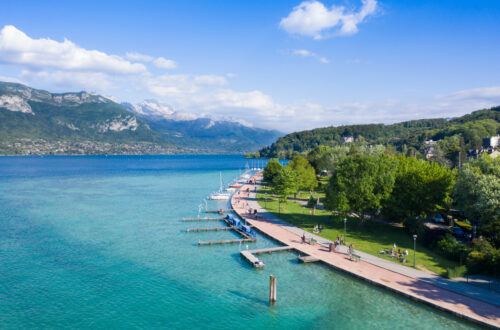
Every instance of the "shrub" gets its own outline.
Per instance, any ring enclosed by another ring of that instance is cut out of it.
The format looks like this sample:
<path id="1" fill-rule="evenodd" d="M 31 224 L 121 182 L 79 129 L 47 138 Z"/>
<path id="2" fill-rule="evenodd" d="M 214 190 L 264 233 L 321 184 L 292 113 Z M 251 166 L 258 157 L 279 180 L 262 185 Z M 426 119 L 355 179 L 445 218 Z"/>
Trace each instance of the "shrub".
<path id="1" fill-rule="evenodd" d="M 484 274 L 487 267 L 485 267 L 486 258 L 486 254 L 482 252 L 478 251 L 471 251 L 467 257 L 466 262 L 466 263 L 469 273 L 474 274 Z"/>
<path id="2" fill-rule="evenodd" d="M 308 208 L 312 208 L 317 206 L 317 199 L 312 196 L 310 196 L 308 202 L 307 201 L 307 206 Z"/>
<path id="3" fill-rule="evenodd" d="M 467 268 L 465 265 L 461 265 L 453 268 L 448 268 L 447 270 L 446 277 L 452 279 L 450 278 L 462 277 L 467 274 Z"/>
<path id="4" fill-rule="evenodd" d="M 425 227 L 421 220 L 418 219 L 413 217 L 409 217 L 403 222 L 404 228 L 404 229 L 409 235 L 413 235 L 415 234 L 420 237 L 422 237 L 425 231 Z"/>
<path id="5" fill-rule="evenodd" d="M 434 248 L 436 246 L 437 242 L 444 238 L 449 232 L 448 230 L 441 228 L 429 229 L 431 228 L 426 228 L 424 233 L 423 238 L 424 245 L 430 248 Z"/>
<path id="6" fill-rule="evenodd" d="M 466 246 L 456 240 L 452 235 L 446 234 L 444 238 L 437 242 L 436 248 L 438 253 L 442 255 L 447 258 L 458 261 L 461 261 L 461 257 L 465 255 L 468 252 Z"/>

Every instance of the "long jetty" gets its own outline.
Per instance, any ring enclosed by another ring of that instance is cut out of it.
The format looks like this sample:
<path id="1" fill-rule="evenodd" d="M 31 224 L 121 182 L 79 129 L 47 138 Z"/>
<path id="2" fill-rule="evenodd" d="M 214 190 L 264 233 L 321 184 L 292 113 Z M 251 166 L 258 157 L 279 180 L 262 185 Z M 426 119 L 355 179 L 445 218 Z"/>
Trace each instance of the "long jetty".
<path id="1" fill-rule="evenodd" d="M 224 217 L 208 217 L 204 218 L 183 218 L 182 221 L 220 221 L 224 220 Z"/>
<path id="2" fill-rule="evenodd" d="M 200 241 L 198 244 L 199 246 L 204 245 L 211 245 L 230 244 L 248 242 L 253 242 L 256 240 L 254 239 L 250 239 L 246 238 L 244 239 L 239 239 L 227 240 L 209 241 Z"/>
<path id="3" fill-rule="evenodd" d="M 218 210 L 206 210 L 205 213 L 223 213 L 232 212 L 232 210 L 228 209 L 220 209 Z"/>
<path id="4" fill-rule="evenodd" d="M 224 231 L 233 230 L 233 228 L 231 227 L 214 227 L 210 228 L 190 228 L 186 229 L 186 232 L 192 232 L 215 231 Z"/>

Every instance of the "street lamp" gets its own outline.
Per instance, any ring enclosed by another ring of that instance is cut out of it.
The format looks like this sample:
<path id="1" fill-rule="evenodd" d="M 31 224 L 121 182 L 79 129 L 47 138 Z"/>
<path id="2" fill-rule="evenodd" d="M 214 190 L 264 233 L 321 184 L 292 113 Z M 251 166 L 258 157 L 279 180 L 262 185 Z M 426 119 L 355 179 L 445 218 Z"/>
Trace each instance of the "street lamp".
<path id="1" fill-rule="evenodd" d="M 265 192 L 265 207 L 267 210 L 267 192 Z"/>
<path id="2" fill-rule="evenodd" d="M 346 236 L 346 226 L 347 218 L 344 218 L 344 238 L 343 242 L 345 246 Z"/>
<path id="3" fill-rule="evenodd" d="M 414 243 L 414 268 L 416 264 L 415 259 L 416 261 L 416 243 L 417 235 L 415 234 L 413 235 Z"/>

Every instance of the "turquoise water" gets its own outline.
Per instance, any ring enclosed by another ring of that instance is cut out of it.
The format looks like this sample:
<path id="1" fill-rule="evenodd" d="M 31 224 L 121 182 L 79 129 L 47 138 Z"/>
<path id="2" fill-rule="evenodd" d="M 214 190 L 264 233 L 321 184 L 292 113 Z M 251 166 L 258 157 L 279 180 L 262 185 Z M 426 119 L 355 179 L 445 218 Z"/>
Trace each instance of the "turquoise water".
<path id="1" fill-rule="evenodd" d="M 230 239 L 237 236 L 230 232 L 186 233 L 185 228 L 215 225 L 180 222 L 182 217 L 197 217 L 200 206 L 212 209 L 226 206 L 224 202 L 205 202 L 204 198 L 219 187 L 219 171 L 226 183 L 236 177 L 247 161 L 241 156 L 175 156 L 125 157 L 0 157 L 0 328 L 208 328 L 213 329 L 256 328 L 375 329 L 404 328 L 433 329 L 441 328 L 460 329 L 470 325 L 315 264 L 298 264 L 293 253 L 281 253 L 262 256 L 266 266 L 264 270 L 255 270 L 239 257 L 239 245 L 197 247 L 198 240 Z M 277 276 L 278 303 L 270 308 L 268 300 L 269 274 Z M 277 245 L 259 234 L 257 242 L 248 244 L 250 249 Z"/>

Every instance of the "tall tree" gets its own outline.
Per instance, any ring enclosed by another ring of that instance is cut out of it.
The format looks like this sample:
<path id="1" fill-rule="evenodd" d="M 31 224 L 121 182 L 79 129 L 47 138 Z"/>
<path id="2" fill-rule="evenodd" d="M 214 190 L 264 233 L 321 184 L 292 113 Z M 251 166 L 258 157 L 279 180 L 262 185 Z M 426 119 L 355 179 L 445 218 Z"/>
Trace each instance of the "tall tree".
<path id="1" fill-rule="evenodd" d="M 393 187 L 395 178 L 394 171 L 394 160 L 386 155 L 376 156 L 369 156 L 356 154 L 351 156 L 346 157 L 338 162 L 333 173 L 326 190 L 326 198 L 324 203 L 328 210 L 337 210 L 343 212 L 356 211 L 364 220 L 364 213 L 379 209 L 383 200 L 389 197 Z"/>
<path id="2" fill-rule="evenodd" d="M 297 187 L 300 190 L 312 190 L 318 186 L 318 182 L 316 178 L 315 170 L 308 161 L 307 159 L 301 156 L 295 156 L 292 161 L 288 163 L 286 167 L 288 167 L 296 173 Z"/>
<path id="3" fill-rule="evenodd" d="M 453 191 L 453 195 L 455 202 L 459 208 L 463 209 L 466 217 L 471 221 L 479 226 L 480 231 L 492 238 L 500 244 L 500 237 L 498 237 L 500 231 L 500 159 L 491 159 L 488 155 L 484 154 L 477 159 L 466 164 L 459 173 Z"/>
<path id="4" fill-rule="evenodd" d="M 397 156 L 397 167 L 394 187 L 390 196 L 387 201 L 383 204 L 383 210 L 384 214 L 398 221 L 402 221 L 409 216 L 433 215 L 437 209 L 445 207 L 450 201 L 450 193 L 453 186 L 455 175 L 455 171 L 451 171 L 435 162 L 430 162 L 416 159 L 412 157 Z"/>
<path id="5" fill-rule="evenodd" d="M 271 183 L 279 172 L 280 172 L 283 167 L 276 158 L 272 158 L 274 159 L 270 159 L 263 171 L 263 174 L 264 180 Z"/>
<path id="6" fill-rule="evenodd" d="M 296 192 L 297 188 L 297 176 L 295 172 L 291 168 L 287 167 L 282 167 L 276 176 L 274 177 L 272 185 L 272 189 L 279 197 L 280 201 L 285 202 L 288 197 L 289 196 Z"/>

